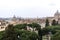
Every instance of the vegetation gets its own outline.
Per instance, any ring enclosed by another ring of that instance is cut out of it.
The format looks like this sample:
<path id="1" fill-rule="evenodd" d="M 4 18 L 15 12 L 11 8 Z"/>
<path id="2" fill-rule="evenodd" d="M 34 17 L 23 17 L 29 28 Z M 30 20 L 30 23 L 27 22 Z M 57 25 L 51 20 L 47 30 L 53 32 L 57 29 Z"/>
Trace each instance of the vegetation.
<path id="1" fill-rule="evenodd" d="M 34 32 L 29 31 L 25 30 L 19 30 L 17 29 L 16 31 L 20 37 L 20 40 L 37 40 L 38 38 L 38 34 L 37 34 Z"/>
<path id="2" fill-rule="evenodd" d="M 47 18 L 46 21 L 45 27 L 49 26 L 49 20 Z"/>
<path id="3" fill-rule="evenodd" d="M 5 32 L 3 31 L 1 31 L 0 34 L 0 40 L 1 40 Z"/>
<path id="4" fill-rule="evenodd" d="M 35 40 L 39 39 L 39 36 L 36 32 L 32 31 L 32 32 L 28 30 L 26 30 L 26 26 L 29 26 L 26 24 L 19 24 L 14 26 L 12 25 L 8 25 L 8 26 L 5 31 L 1 32 L 0 35 L 1 36 L 0 39 L 3 40 Z M 32 28 L 36 28 L 36 29 L 41 26 L 37 25 L 39 24 L 33 23 L 32 23 Z M 22 30 L 23 29 L 25 30 Z"/>
<path id="5" fill-rule="evenodd" d="M 55 20 L 53 20 L 52 23 L 53 26 L 57 25 L 57 21 Z"/>
<path id="6" fill-rule="evenodd" d="M 27 29 L 26 25 L 27 27 L 27 24 L 18 24 L 14 26 L 14 28 L 21 29 Z"/>
<path id="7" fill-rule="evenodd" d="M 33 32 L 35 27 L 38 32 L 39 39 L 37 40 L 42 40 L 42 35 L 41 26 L 40 25 L 36 23 L 31 23 L 33 24 L 29 24 L 27 25 L 33 28 Z"/>
<path id="8" fill-rule="evenodd" d="M 14 32 L 14 28 L 13 25 L 8 25 L 8 27 L 7 27 L 3 36 L 1 39 L 2 40 L 17 40 L 17 35 L 15 31 Z"/>
<path id="9" fill-rule="evenodd" d="M 44 33 L 48 34 L 45 32 L 51 32 L 52 36 L 51 35 L 51 40 L 60 40 L 60 25 L 53 25 L 55 26 L 51 26 L 44 28 L 43 31 L 44 29 L 47 30 L 43 33 L 46 34 Z"/>
<path id="10" fill-rule="evenodd" d="M 35 23 L 30 23 L 32 24 L 18 24 L 14 26 L 12 25 L 8 25 L 8 26 L 5 31 L 1 31 L 0 34 L 0 40 L 38 40 L 36 39 L 41 40 L 42 40 L 42 36 L 47 35 L 48 35 L 50 31 L 52 35 L 51 38 L 51 40 L 60 40 L 60 25 L 56 25 L 54 24 L 53 26 L 49 26 L 42 29 L 41 30 L 41 26 L 39 24 Z M 33 30 L 34 31 L 31 31 L 27 30 L 27 26 L 31 27 Z M 35 32 L 37 29 L 38 33 Z M 52 23 L 54 23 L 53 21 Z M 22 29 L 23 29 L 23 30 L 22 31 Z"/>
<path id="11" fill-rule="evenodd" d="M 60 40 L 60 32 L 58 32 L 54 35 L 53 36 L 51 39 L 52 40 Z"/>

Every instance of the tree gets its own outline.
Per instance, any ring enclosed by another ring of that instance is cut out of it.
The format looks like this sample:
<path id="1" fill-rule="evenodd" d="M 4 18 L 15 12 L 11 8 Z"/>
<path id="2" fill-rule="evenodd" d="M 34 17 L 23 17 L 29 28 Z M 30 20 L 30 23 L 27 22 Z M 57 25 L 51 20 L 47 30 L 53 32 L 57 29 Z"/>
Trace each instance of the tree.
<path id="1" fill-rule="evenodd" d="M 45 27 L 45 28 L 42 29 L 42 34 L 45 35 L 49 34 L 50 30 L 51 29 L 49 29 Z"/>
<path id="2" fill-rule="evenodd" d="M 27 24 L 17 24 L 17 26 L 16 24 L 14 28 L 21 29 L 25 29 L 26 31 L 27 27 L 26 28 Z"/>
<path id="3" fill-rule="evenodd" d="M 45 27 L 49 26 L 49 20 L 47 18 L 46 21 Z"/>
<path id="4" fill-rule="evenodd" d="M 58 21 L 56 21 L 56 25 L 58 25 Z"/>
<path id="5" fill-rule="evenodd" d="M 36 28 L 39 27 L 37 23 L 32 23 L 33 32 L 35 27 Z"/>
<path id="6" fill-rule="evenodd" d="M 1 31 L 0 34 L 0 40 L 2 40 L 2 38 L 5 32 L 3 31 Z"/>
<path id="7" fill-rule="evenodd" d="M 16 30 L 16 31 L 19 35 L 21 40 L 37 40 L 38 38 L 38 34 L 37 33 L 32 31 L 33 32 L 26 30 Z"/>
<path id="8" fill-rule="evenodd" d="M 42 30 L 40 28 L 38 31 L 39 39 L 37 40 L 42 40 Z"/>
<path id="9" fill-rule="evenodd" d="M 14 30 L 14 26 L 12 25 L 8 25 L 8 27 L 6 27 L 4 35 L 2 39 L 3 40 L 17 40 L 17 35 L 15 31 Z"/>
<path id="10" fill-rule="evenodd" d="M 38 32 L 39 38 L 38 40 L 42 40 L 42 33 L 41 26 L 37 23 L 33 23 L 28 25 L 33 28 L 33 32 L 35 27 Z"/>
<path id="11" fill-rule="evenodd" d="M 52 23 L 53 26 L 57 25 L 56 24 L 56 20 L 53 20 Z"/>
<path id="12" fill-rule="evenodd" d="M 16 26 L 10 25 L 7 26 L 4 32 L 3 38 L 1 35 L 1 40 L 20 40 L 21 39 L 22 40 L 37 40 L 39 37 L 39 40 L 42 40 L 42 35 L 41 26 L 40 25 L 36 23 L 32 23 L 30 26 L 32 25 L 33 30 L 35 27 L 38 32 L 38 34 L 35 33 L 35 31 L 29 32 L 31 31 L 25 30 L 20 30 L 20 28 L 25 29 L 26 25 L 27 24 L 22 25 L 24 24 Z M 15 27 L 16 27 L 16 28 L 15 29 Z M 19 38 L 19 39 L 18 39 L 18 38 Z"/>
<path id="13" fill-rule="evenodd" d="M 60 32 L 57 32 L 56 34 L 52 36 L 51 40 L 60 40 Z"/>
<path id="14" fill-rule="evenodd" d="M 33 30 L 35 27 L 38 31 L 39 39 L 37 40 L 42 40 L 42 31 L 41 26 L 37 23 L 32 23 Z"/>
<path id="15" fill-rule="evenodd" d="M 33 24 L 28 24 L 29 27 L 33 28 L 33 32 L 34 31 L 36 31 L 34 29 L 37 29 L 41 26 L 37 23 L 31 23 Z"/>
<path id="16" fill-rule="evenodd" d="M 34 32 L 32 32 L 29 36 L 30 40 L 37 40 L 38 39 L 38 35 Z"/>

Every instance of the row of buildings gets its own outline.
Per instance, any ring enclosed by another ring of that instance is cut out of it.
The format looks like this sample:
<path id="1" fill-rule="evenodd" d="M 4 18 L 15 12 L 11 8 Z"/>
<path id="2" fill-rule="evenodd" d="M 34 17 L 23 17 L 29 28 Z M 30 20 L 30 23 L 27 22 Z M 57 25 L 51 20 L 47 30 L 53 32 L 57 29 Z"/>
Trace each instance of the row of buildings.
<path id="1" fill-rule="evenodd" d="M 53 17 L 49 17 L 41 18 L 36 17 L 38 18 L 18 18 L 14 16 L 10 19 L 6 20 L 0 20 L 0 31 L 5 30 L 5 29 L 7 26 L 7 25 L 11 24 L 15 25 L 17 24 L 21 24 L 28 23 L 26 24 L 32 23 L 36 23 L 40 24 L 42 28 L 45 27 L 45 23 L 46 19 L 48 19 L 51 26 L 52 20 L 56 19 L 54 20 L 58 21 L 59 25 L 60 23 L 60 13 L 57 11 L 59 10 L 57 10 Z"/>

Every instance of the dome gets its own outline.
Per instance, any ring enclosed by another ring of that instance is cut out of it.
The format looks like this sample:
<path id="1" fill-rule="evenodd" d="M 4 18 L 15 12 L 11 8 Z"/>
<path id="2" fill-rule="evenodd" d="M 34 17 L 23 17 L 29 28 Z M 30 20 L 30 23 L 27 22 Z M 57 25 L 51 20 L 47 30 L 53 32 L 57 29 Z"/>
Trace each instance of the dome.
<path id="1" fill-rule="evenodd" d="M 16 18 L 15 14 L 13 17 L 14 18 Z"/>
<path id="2" fill-rule="evenodd" d="M 56 16 L 60 15 L 60 13 L 58 11 L 58 9 L 54 15 L 55 16 Z"/>

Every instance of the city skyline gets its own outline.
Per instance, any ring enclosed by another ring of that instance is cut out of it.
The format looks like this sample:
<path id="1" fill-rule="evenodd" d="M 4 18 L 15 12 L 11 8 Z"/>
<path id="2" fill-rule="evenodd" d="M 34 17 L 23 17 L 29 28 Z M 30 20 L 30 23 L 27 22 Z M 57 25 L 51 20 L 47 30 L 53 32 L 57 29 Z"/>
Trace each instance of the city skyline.
<path id="1" fill-rule="evenodd" d="M 27 17 L 31 18 L 42 17 L 47 17 L 54 16 L 55 12 L 58 10 L 60 13 L 60 8 L 59 4 L 60 4 L 59 0 L 0 0 L 0 17 L 5 17 L 3 18 L 9 17 L 13 17 L 14 15 L 20 17 L 26 18 Z"/>

